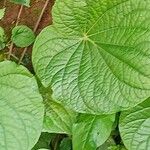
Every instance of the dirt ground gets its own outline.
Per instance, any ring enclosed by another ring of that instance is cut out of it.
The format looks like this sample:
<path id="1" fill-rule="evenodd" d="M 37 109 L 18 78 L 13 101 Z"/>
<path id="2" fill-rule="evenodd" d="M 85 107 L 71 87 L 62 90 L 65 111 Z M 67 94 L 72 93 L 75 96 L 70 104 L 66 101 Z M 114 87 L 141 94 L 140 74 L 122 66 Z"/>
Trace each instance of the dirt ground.
<path id="1" fill-rule="evenodd" d="M 26 25 L 32 29 L 34 29 L 34 27 L 38 19 L 46 1 L 47 0 L 31 0 L 31 7 L 23 7 L 23 8 L 20 19 L 19 20 L 19 25 Z M 0 26 L 4 28 L 8 39 L 10 39 L 11 33 L 12 28 L 15 26 L 19 10 L 20 10 L 20 5 L 12 4 L 14 3 L 9 2 L 9 0 L 0 0 L 0 8 L 6 7 L 6 12 L 4 17 L 0 22 Z M 52 17 L 51 13 L 52 7 L 54 3 L 54 0 L 49 0 L 49 3 L 45 11 L 40 23 L 36 32 L 36 35 L 45 27 L 51 24 L 52 24 Z M 27 52 L 22 62 L 31 70 L 32 70 L 31 58 L 32 48 L 31 46 L 30 48 L 28 48 Z M 15 55 L 19 59 L 23 50 L 24 49 L 22 49 L 15 47 L 13 49 L 13 55 Z M 7 51 L 6 49 L 5 51 Z"/>

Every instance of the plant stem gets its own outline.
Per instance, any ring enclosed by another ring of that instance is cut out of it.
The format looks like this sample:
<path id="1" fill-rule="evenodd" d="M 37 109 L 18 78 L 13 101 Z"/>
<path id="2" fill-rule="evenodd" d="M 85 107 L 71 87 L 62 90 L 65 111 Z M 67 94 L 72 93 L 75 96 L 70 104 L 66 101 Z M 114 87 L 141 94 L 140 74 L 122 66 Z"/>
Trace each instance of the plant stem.
<path id="1" fill-rule="evenodd" d="M 21 5 L 17 18 L 16 25 L 16 27 L 19 23 L 21 15 L 23 9 L 23 5 Z"/>
<path id="2" fill-rule="evenodd" d="M 54 150 L 57 150 L 59 141 L 60 139 L 60 135 L 57 135 L 54 143 Z"/>
<path id="3" fill-rule="evenodd" d="M 3 6 L 5 9 L 6 5 L 6 0 L 4 0 Z"/>
<path id="4" fill-rule="evenodd" d="M 43 8 L 37 21 L 33 30 L 35 32 L 36 32 L 40 23 L 44 13 L 49 3 L 49 0 L 46 0 L 46 1 Z M 19 65 L 22 61 L 24 57 L 26 52 L 27 52 L 28 47 L 24 48 L 24 49 L 19 60 L 19 64 L 18 62 Z"/>
<path id="5" fill-rule="evenodd" d="M 36 23 L 33 31 L 36 32 L 37 29 L 39 25 L 45 11 L 49 3 L 49 0 L 46 0 L 46 1 L 40 15 L 37 22 Z"/>
<path id="6" fill-rule="evenodd" d="M 23 9 L 23 5 L 21 5 L 19 10 L 16 22 L 15 26 L 17 26 L 19 23 L 21 15 Z M 13 43 L 12 41 L 11 43 L 8 54 L 8 59 L 10 59 L 13 49 L 14 44 Z"/>

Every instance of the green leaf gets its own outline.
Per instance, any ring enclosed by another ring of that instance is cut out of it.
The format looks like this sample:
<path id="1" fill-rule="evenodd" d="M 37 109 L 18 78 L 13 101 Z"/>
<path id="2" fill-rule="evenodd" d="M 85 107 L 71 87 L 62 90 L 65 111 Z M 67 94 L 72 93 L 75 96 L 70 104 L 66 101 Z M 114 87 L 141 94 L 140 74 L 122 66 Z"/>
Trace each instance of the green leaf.
<path id="1" fill-rule="evenodd" d="M 61 133 L 68 134 L 72 134 L 72 127 L 76 120 L 77 115 L 78 114 L 73 111 L 52 100 L 51 96 L 52 92 L 51 88 L 44 88 L 39 81 L 40 91 L 41 95 L 42 94 L 44 100 L 45 108 L 45 112 L 44 123 L 43 128 L 44 132 L 55 133 Z"/>
<path id="2" fill-rule="evenodd" d="M 111 149 L 109 148 L 114 146 L 115 148 L 116 145 L 113 139 L 111 138 L 109 138 L 106 142 L 101 145 L 97 150 L 113 150 Z"/>
<path id="3" fill-rule="evenodd" d="M 149 98 L 141 104 L 130 110 L 123 112 L 122 112 L 120 120 L 120 130 L 122 139 L 124 143 L 128 150 L 149 150 L 150 148 L 150 98 Z"/>
<path id="4" fill-rule="evenodd" d="M 42 98 L 40 94 L 39 95 L 38 87 L 36 81 L 34 77 L 25 67 L 21 66 L 9 61 L 3 61 L 5 62 L 0 62 L 0 150 L 31 150 L 31 149 L 38 140 L 39 137 L 41 133 L 43 123 L 44 109 L 42 102 Z"/>
<path id="5" fill-rule="evenodd" d="M 45 112 L 44 123 L 44 131 L 51 133 L 59 133 L 72 134 L 72 128 L 74 122 L 75 124 L 77 114 L 74 112 L 68 109 L 67 109 L 60 104 L 57 103 L 52 101 L 48 101 L 46 102 L 45 100 L 46 114 Z"/>
<path id="6" fill-rule="evenodd" d="M 35 39 L 35 36 L 32 30 L 28 27 L 24 25 L 22 25 L 14 27 L 12 31 L 12 35 L 11 39 L 13 43 L 15 43 L 16 46 L 21 47 L 27 47 L 33 43 Z"/>
<path id="7" fill-rule="evenodd" d="M 105 116 L 87 115 L 81 115 L 78 121 L 73 127 L 73 149 L 76 150 L 95 150 L 107 140 L 110 135 L 113 123 L 114 123 L 115 119 L 114 115 L 109 116 Z"/>
<path id="8" fill-rule="evenodd" d="M 54 136 L 53 134 L 45 133 L 43 132 L 40 137 L 40 138 L 37 143 L 32 150 L 37 150 L 41 148 L 45 148 L 50 149 L 50 143 L 52 139 Z"/>
<path id="9" fill-rule="evenodd" d="M 51 150 L 49 149 L 37 149 L 40 150 Z"/>
<path id="10" fill-rule="evenodd" d="M 6 61 L 6 55 L 3 51 L 1 54 L 0 52 L 0 62 L 4 61 L 5 59 Z"/>
<path id="11" fill-rule="evenodd" d="M 0 50 L 4 49 L 5 47 L 5 43 L 6 39 L 4 30 L 1 26 L 0 28 Z"/>
<path id="12" fill-rule="evenodd" d="M 30 5 L 30 0 L 9 0 L 12 2 L 18 4 L 24 5 L 29 7 Z"/>
<path id="13" fill-rule="evenodd" d="M 116 146 L 112 146 L 108 147 L 108 149 L 105 149 L 107 150 L 127 150 L 124 146 L 118 145 Z M 103 149 L 97 149 L 100 150 L 105 150 Z"/>
<path id="14" fill-rule="evenodd" d="M 5 8 L 1 9 L 0 10 L 0 18 L 1 20 L 4 16 L 5 12 Z"/>
<path id="15" fill-rule="evenodd" d="M 64 138 L 61 142 L 59 148 L 59 150 L 72 150 L 72 140 L 71 139 L 67 137 L 68 138 Z"/>
<path id="16" fill-rule="evenodd" d="M 53 99 L 58 100 L 68 107 L 78 112 L 87 113 L 99 114 L 103 113 L 107 114 L 116 112 L 130 108 L 138 104 L 150 96 L 150 50 L 150 18 L 150 0 L 100 0 L 58 0 L 55 4 L 53 11 L 54 22 L 52 26 L 46 28 L 38 37 L 35 43 L 33 51 L 33 63 L 35 71 L 45 87 L 51 86 L 53 91 Z"/>

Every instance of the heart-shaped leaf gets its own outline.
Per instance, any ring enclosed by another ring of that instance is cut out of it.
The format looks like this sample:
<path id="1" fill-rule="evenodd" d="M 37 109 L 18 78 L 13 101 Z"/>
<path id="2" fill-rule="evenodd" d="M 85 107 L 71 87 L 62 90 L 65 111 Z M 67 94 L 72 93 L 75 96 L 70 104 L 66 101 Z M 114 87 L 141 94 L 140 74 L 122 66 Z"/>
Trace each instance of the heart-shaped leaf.
<path id="1" fill-rule="evenodd" d="M 95 114 L 106 113 L 111 113 L 130 108 L 138 104 L 150 96 L 150 18 L 150 1 L 148 0 L 78 0 L 57 0 L 53 10 L 53 14 L 54 22 L 53 26 L 47 27 L 38 37 L 35 43 L 33 51 L 33 63 L 36 73 L 44 85 L 46 87 L 51 85 L 53 92 L 53 99 L 61 101 L 65 105 L 76 111 L 83 113 L 91 113 Z"/>

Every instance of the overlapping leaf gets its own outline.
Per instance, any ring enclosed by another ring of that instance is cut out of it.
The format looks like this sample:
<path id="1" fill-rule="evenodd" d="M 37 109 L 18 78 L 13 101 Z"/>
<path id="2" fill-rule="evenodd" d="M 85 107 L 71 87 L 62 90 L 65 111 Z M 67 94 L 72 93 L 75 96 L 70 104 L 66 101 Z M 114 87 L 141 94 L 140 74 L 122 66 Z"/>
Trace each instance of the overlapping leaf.
<path id="1" fill-rule="evenodd" d="M 44 110 L 42 102 L 42 98 L 39 93 L 38 91 L 38 87 L 35 79 L 32 74 L 30 74 L 28 70 L 25 68 L 21 66 L 19 66 L 12 62 L 6 61 L 0 63 L 0 150 L 31 150 L 31 149 L 37 141 L 41 133 L 43 122 Z"/>
<path id="2" fill-rule="evenodd" d="M 120 124 L 120 130 L 123 141 L 123 142 L 126 146 L 128 150 L 149 150 L 150 148 L 150 99 L 147 100 L 141 104 L 132 109 L 122 113 L 121 115 Z"/>
<path id="3" fill-rule="evenodd" d="M 106 116 L 87 115 L 85 115 L 81 114 L 81 115 L 82 116 L 78 117 L 78 121 L 73 127 L 73 149 L 76 150 L 95 150 L 107 140 L 110 135 L 115 118 L 114 115 Z"/>
<path id="4" fill-rule="evenodd" d="M 76 121 L 77 113 L 69 109 L 57 102 L 53 101 L 51 97 L 52 93 L 52 92 L 51 88 L 44 88 L 41 84 L 40 86 L 40 92 L 42 95 L 44 100 L 45 108 L 44 124 L 43 127 L 44 132 L 54 133 L 67 134 L 72 134 L 72 127 L 73 125 Z"/>
<path id="5" fill-rule="evenodd" d="M 67 109 L 60 104 L 57 103 L 52 101 L 49 101 L 45 102 L 46 111 L 44 121 L 44 131 L 51 133 L 61 133 L 72 134 L 72 127 L 76 120 L 77 113 L 76 115 L 76 113 L 72 111 Z"/>

